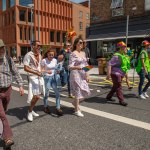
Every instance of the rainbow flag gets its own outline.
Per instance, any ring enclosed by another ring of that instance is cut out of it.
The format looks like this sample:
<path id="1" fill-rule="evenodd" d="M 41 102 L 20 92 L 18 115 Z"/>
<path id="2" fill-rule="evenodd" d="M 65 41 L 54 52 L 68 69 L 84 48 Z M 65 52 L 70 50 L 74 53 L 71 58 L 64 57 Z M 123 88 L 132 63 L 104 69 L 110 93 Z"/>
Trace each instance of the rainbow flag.
<path id="1" fill-rule="evenodd" d="M 90 65 L 88 66 L 86 66 L 81 69 L 84 70 L 86 72 L 92 69 L 94 67 Z"/>

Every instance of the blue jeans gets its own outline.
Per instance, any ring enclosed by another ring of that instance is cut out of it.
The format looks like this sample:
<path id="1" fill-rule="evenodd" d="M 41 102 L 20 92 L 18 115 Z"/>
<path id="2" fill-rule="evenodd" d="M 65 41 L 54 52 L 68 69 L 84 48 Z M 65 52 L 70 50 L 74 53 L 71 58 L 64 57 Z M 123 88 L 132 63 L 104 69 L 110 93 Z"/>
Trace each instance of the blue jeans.
<path id="1" fill-rule="evenodd" d="M 57 87 L 61 88 L 60 87 L 62 86 L 61 81 L 60 74 L 57 74 L 56 72 L 55 76 Z"/>
<path id="2" fill-rule="evenodd" d="M 59 91 L 57 87 L 56 81 L 54 76 L 44 76 L 45 86 L 45 95 L 43 100 L 44 102 L 44 107 L 47 107 L 48 105 L 48 103 L 49 91 L 52 86 L 53 91 L 54 90 L 56 97 L 56 108 L 59 109 L 60 109 L 60 96 Z"/>
<path id="3" fill-rule="evenodd" d="M 148 76 L 145 76 L 145 73 L 143 69 L 138 73 L 138 74 L 140 78 L 140 80 L 138 88 L 139 95 L 141 95 L 144 91 L 145 93 L 150 85 L 150 73 L 148 73 Z M 142 87 L 144 83 L 145 78 L 149 79 L 148 80 L 148 81 L 143 90 L 142 91 Z"/>

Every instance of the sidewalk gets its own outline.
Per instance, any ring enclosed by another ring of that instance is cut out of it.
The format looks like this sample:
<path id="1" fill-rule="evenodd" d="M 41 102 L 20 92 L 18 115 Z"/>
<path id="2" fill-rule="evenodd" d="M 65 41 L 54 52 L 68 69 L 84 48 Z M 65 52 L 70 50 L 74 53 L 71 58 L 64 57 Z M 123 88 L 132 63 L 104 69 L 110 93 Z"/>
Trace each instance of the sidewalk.
<path id="1" fill-rule="evenodd" d="M 94 80 L 95 79 L 96 80 L 106 78 L 106 75 L 99 75 L 99 73 L 98 66 L 93 66 L 95 67 L 88 72 L 91 79 Z M 129 78 L 133 78 L 133 74 L 134 74 L 134 78 L 138 78 L 138 75 L 134 69 L 130 69 L 132 70 L 129 70 L 128 74 Z"/>

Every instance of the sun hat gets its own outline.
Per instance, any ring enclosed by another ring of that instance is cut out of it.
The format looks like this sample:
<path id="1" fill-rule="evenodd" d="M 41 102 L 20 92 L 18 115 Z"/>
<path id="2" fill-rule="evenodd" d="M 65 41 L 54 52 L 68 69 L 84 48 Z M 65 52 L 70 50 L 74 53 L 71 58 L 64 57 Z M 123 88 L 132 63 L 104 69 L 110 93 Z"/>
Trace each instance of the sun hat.
<path id="1" fill-rule="evenodd" d="M 126 47 L 126 44 L 122 41 L 117 43 L 117 48 Z"/>
<path id="2" fill-rule="evenodd" d="M 0 47 L 4 47 L 5 45 L 2 39 L 0 39 Z"/>

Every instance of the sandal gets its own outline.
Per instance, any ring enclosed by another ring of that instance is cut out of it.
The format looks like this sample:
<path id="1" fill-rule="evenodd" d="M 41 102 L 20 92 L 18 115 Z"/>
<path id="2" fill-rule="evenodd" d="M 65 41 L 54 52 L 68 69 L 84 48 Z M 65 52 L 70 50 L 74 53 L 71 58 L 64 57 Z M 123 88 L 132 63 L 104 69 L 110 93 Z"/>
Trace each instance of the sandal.
<path id="1" fill-rule="evenodd" d="M 10 139 L 6 139 L 5 141 L 4 139 L 5 144 L 5 148 L 10 148 L 13 144 L 14 146 L 14 141 Z"/>

